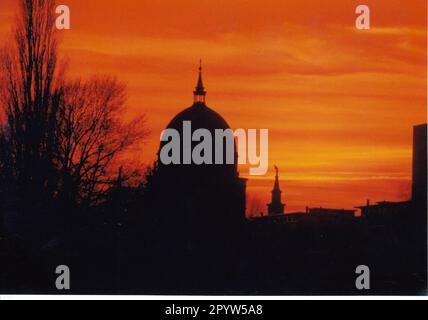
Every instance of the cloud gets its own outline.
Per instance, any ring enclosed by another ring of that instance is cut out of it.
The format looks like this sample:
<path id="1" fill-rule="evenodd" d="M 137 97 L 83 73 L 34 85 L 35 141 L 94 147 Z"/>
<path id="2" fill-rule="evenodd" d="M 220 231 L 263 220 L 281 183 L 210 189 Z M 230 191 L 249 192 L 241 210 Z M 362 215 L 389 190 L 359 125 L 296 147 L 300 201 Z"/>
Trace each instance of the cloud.
<path id="1" fill-rule="evenodd" d="M 325 205 L 335 203 L 348 207 L 358 201 L 364 203 L 366 198 L 395 200 L 403 196 L 393 188 L 403 189 L 410 182 L 412 125 L 426 121 L 426 1 L 416 1 L 406 4 L 398 0 L 366 0 L 372 12 L 372 28 L 366 32 L 354 29 L 356 1 L 329 0 L 322 3 L 318 0 L 292 1 L 279 0 L 263 2 L 256 0 L 169 0 L 159 1 L 67 0 L 71 10 L 72 30 L 60 33 L 62 39 L 61 54 L 69 59 L 69 74 L 74 77 L 85 77 L 96 73 L 113 74 L 128 84 L 128 111 L 124 118 L 147 112 L 152 133 L 143 157 L 150 163 L 155 157 L 160 132 L 173 116 L 192 102 L 192 91 L 196 80 L 197 62 L 202 56 L 208 104 L 223 115 L 234 128 L 268 128 L 270 132 L 270 163 L 280 165 L 284 173 L 291 208 L 304 208 L 306 204 Z M 0 17 L 12 17 L 14 0 L 0 0 Z M 12 20 L 0 19 L 0 39 L 5 36 Z M 260 186 L 269 201 L 271 180 Z M 254 183 L 250 180 L 250 193 Z"/>

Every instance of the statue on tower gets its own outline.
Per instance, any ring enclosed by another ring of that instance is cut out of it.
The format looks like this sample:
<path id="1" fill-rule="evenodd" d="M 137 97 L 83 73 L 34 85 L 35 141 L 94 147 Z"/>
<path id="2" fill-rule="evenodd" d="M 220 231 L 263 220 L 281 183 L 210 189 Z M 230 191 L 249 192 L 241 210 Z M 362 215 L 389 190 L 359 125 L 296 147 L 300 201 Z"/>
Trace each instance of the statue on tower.
<path id="1" fill-rule="evenodd" d="M 269 215 L 273 215 L 284 214 L 284 210 L 285 206 L 286 205 L 281 202 L 281 197 L 282 191 L 280 190 L 279 183 L 279 170 L 277 166 L 274 166 L 276 174 L 275 179 L 274 187 L 272 191 L 272 198 L 271 203 L 268 204 L 268 213 Z"/>

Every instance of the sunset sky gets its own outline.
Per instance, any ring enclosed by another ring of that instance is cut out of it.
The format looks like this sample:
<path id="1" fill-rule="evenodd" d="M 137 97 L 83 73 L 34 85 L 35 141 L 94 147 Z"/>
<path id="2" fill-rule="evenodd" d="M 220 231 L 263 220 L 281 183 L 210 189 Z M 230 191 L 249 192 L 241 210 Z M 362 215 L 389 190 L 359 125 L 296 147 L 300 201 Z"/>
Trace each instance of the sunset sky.
<path id="1" fill-rule="evenodd" d="M 264 212 L 273 186 L 274 164 L 279 167 L 286 211 L 304 210 L 306 206 L 349 208 L 363 204 L 367 200 L 405 200 L 410 196 L 412 143 L 412 126 L 426 122 L 427 85 L 426 80 L 426 29 L 427 9 L 425 0 L 400 1 L 396 0 L 299 0 L 162 0 L 63 0 L 71 8 L 71 30 L 61 31 L 61 55 L 68 60 L 70 77 L 87 77 L 94 74 L 114 75 L 128 84 L 127 118 L 146 113 L 151 134 L 142 148 L 133 150 L 132 158 L 147 164 L 153 161 L 159 144 L 159 135 L 173 116 L 192 103 L 192 92 L 196 83 L 198 61 L 202 57 L 208 105 L 222 115 L 233 128 L 269 128 L 269 162 L 271 167 L 266 177 L 249 177 L 248 188 L 249 207 L 258 202 Z M 0 40 L 8 38 L 16 9 L 16 0 L 0 0 Z M 371 8 L 371 30 L 355 30 L 355 7 L 363 2 Z M 245 176 L 249 170 L 241 168 L 241 174 Z"/>

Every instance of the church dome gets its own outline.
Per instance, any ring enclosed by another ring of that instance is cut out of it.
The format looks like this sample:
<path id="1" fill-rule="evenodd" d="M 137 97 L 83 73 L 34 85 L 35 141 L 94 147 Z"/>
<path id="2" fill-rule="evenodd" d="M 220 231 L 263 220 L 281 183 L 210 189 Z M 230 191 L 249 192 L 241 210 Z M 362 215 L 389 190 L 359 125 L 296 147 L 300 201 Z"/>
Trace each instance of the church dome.
<path id="1" fill-rule="evenodd" d="M 167 126 L 167 129 L 174 129 L 180 134 L 181 146 L 185 144 L 183 143 L 184 136 L 183 127 L 186 122 L 190 123 L 192 136 L 197 129 L 206 129 L 212 134 L 213 140 L 210 142 L 213 148 L 212 157 L 212 163 L 215 163 L 215 141 L 214 143 L 216 129 L 224 131 L 230 129 L 230 127 L 224 118 L 218 113 L 206 105 L 205 101 L 206 93 L 202 79 L 202 68 L 200 65 L 197 83 L 194 92 L 194 104 L 180 112 L 171 120 Z M 227 163 L 226 146 L 224 145 L 221 151 L 223 154 L 223 172 L 232 176 L 237 176 L 237 157 L 236 146 L 234 143 L 234 163 Z M 161 141 L 159 151 L 169 142 L 167 141 Z M 191 140 L 191 150 L 199 143 Z M 220 166 L 216 166 L 216 170 L 222 170 Z M 181 155 L 181 163 L 183 163 L 183 152 Z"/>
<path id="2" fill-rule="evenodd" d="M 182 126 L 184 121 L 191 121 L 192 125 L 192 129 L 198 129 L 203 128 L 208 130 L 212 132 L 216 129 L 221 129 L 225 130 L 230 128 L 226 121 L 216 112 L 210 108 L 205 104 L 206 91 L 203 84 L 202 77 L 202 64 L 199 67 L 199 72 L 197 84 L 195 88 L 194 95 L 194 104 L 190 107 L 184 110 L 175 116 L 172 121 L 168 124 L 167 128 L 175 129 L 181 131 Z"/>
<path id="3" fill-rule="evenodd" d="M 233 141 L 233 163 L 228 162 L 228 147 L 224 143 L 221 149 L 217 149 L 216 140 L 216 130 L 220 130 L 227 134 L 231 134 L 224 131 L 230 130 L 230 126 L 222 116 L 206 105 L 205 100 L 206 92 L 202 80 L 202 67 L 199 65 L 199 74 L 194 93 L 194 101 L 192 106 L 178 113 L 168 124 L 167 129 L 174 129 L 179 133 L 181 142 L 180 146 L 184 148 L 185 142 L 185 136 L 184 127 L 186 123 L 190 124 L 192 136 L 197 129 L 204 129 L 209 131 L 212 136 L 211 144 L 212 148 L 211 157 L 211 164 L 207 165 L 215 164 L 214 168 L 209 169 L 209 171 L 217 171 L 214 176 L 224 175 L 225 174 L 234 177 L 238 176 L 237 168 L 238 156 L 235 143 Z M 217 163 L 215 154 L 221 152 L 223 159 L 222 163 Z M 170 142 L 162 140 L 160 144 L 159 155 L 162 148 Z M 190 141 L 190 149 L 192 150 L 200 142 Z M 180 163 L 184 163 L 184 151 L 180 155 L 181 160 Z M 206 165 L 198 165 L 196 169 L 198 171 Z M 158 164 L 162 166 L 163 163 Z"/>
<path id="4" fill-rule="evenodd" d="M 167 129 L 175 129 L 179 134 L 179 148 L 169 148 L 171 143 L 176 146 L 177 140 L 170 139 L 162 140 L 158 154 L 158 160 L 151 179 L 149 190 L 154 190 L 150 197 L 157 206 L 157 210 L 161 212 L 160 219 L 164 219 L 174 226 L 186 223 L 188 233 L 195 230 L 207 230 L 200 227 L 215 221 L 223 221 L 227 219 L 229 226 L 245 217 L 245 196 L 246 180 L 240 178 L 237 168 L 238 158 L 235 142 L 233 139 L 233 149 L 228 148 L 226 140 L 231 141 L 225 138 L 220 150 L 217 150 L 216 130 L 226 130 L 231 129 L 223 117 L 205 104 L 206 93 L 202 80 L 202 69 L 200 65 L 198 81 L 194 93 L 194 104 L 180 112 L 169 122 Z M 209 130 L 213 138 L 206 144 L 207 148 L 202 150 L 204 160 L 203 164 L 196 164 L 193 160 L 193 151 L 202 141 L 193 141 L 193 133 L 199 129 Z M 162 163 L 161 159 L 162 149 L 168 144 L 168 152 L 174 153 L 179 152 L 179 162 Z M 190 143 L 185 126 L 189 128 L 186 123 L 189 122 L 192 137 Z M 230 153 L 233 152 L 233 161 L 230 161 Z M 223 161 L 218 161 L 221 155 Z M 211 145 L 211 152 L 207 149 Z M 186 157 L 190 154 L 192 159 Z"/>
<path id="5" fill-rule="evenodd" d="M 171 121 L 168 125 L 167 128 L 175 129 L 181 131 L 184 121 L 191 121 L 192 129 L 193 130 L 204 128 L 212 132 L 217 129 L 225 130 L 231 128 L 221 115 L 216 112 L 201 102 L 195 102 L 191 107 L 187 108 L 176 115 Z"/>

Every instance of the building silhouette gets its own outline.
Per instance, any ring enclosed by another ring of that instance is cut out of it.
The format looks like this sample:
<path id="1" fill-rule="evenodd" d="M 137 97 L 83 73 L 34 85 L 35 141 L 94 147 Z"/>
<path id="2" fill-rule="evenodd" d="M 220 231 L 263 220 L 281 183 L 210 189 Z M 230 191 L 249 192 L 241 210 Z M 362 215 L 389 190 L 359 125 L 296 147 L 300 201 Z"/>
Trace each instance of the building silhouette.
<path id="1" fill-rule="evenodd" d="M 355 210 L 337 209 L 324 208 L 320 207 L 320 208 L 307 208 L 308 216 L 315 218 L 313 217 L 323 218 L 336 219 L 340 219 L 355 218 Z"/>
<path id="2" fill-rule="evenodd" d="M 427 124 L 414 126 L 413 133 L 412 188 L 412 199 L 397 202 L 383 201 L 372 205 L 368 199 L 366 205 L 357 207 L 361 210 L 361 217 L 377 223 L 382 222 L 398 222 L 415 218 L 423 224 L 426 219 L 427 197 Z"/>
<path id="3" fill-rule="evenodd" d="M 427 201 L 427 124 L 422 124 L 414 127 L 413 136 L 413 159 L 412 182 L 412 200 L 415 204 L 420 205 L 426 205 Z"/>
<path id="4" fill-rule="evenodd" d="M 177 225 L 186 224 L 190 233 L 204 225 L 210 225 L 225 222 L 231 226 L 244 220 L 246 208 L 246 179 L 240 178 L 237 166 L 238 158 L 233 133 L 224 118 L 206 104 L 206 92 L 202 77 L 202 65 L 199 65 L 197 84 L 194 91 L 194 101 L 190 107 L 178 113 L 169 123 L 166 128 L 176 130 L 180 136 L 180 146 L 182 151 L 180 155 L 180 164 L 163 164 L 160 156 L 162 148 L 171 141 L 162 141 L 160 145 L 157 162 L 148 186 L 151 193 L 153 209 L 161 219 L 166 218 L 169 224 L 173 222 Z M 211 155 L 211 164 L 195 164 L 192 159 L 191 163 L 185 164 L 185 152 L 192 153 L 199 142 L 192 141 L 188 146 L 185 137 L 187 133 L 190 137 L 198 128 L 209 132 L 215 138 L 217 129 L 231 134 L 233 150 L 228 149 L 227 140 L 225 135 L 220 153 L 223 161 L 219 161 L 214 138 L 210 142 L 213 151 Z M 191 124 L 191 131 L 186 133 L 183 127 L 185 122 Z M 230 153 L 232 152 L 233 159 L 230 163 Z"/>
<path id="5" fill-rule="evenodd" d="M 275 170 L 276 172 L 274 184 L 271 197 L 271 202 L 267 204 L 268 212 L 268 216 L 254 217 L 249 220 L 256 222 L 260 222 L 278 224 L 285 224 L 302 222 L 311 223 L 338 223 L 355 218 L 355 210 L 351 210 L 328 208 L 316 207 L 312 208 L 306 207 L 305 212 L 291 212 L 285 213 L 285 204 L 283 204 L 281 199 L 282 193 L 279 182 L 279 170 L 275 165 Z"/>

